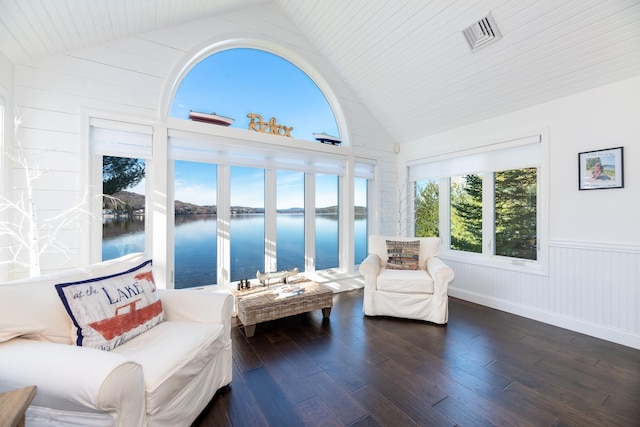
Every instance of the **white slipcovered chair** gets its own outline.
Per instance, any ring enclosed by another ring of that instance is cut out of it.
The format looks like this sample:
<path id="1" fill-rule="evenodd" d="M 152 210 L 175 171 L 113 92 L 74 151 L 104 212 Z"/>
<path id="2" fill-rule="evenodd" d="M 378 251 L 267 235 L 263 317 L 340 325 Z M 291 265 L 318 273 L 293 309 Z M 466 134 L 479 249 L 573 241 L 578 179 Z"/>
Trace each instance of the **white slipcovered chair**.
<path id="1" fill-rule="evenodd" d="M 421 320 L 445 325 L 448 320 L 448 286 L 454 277 L 454 272 L 438 257 L 441 239 L 437 237 L 397 237 L 377 235 L 370 235 L 369 240 L 368 257 L 360 264 L 359 271 L 365 279 L 363 310 L 364 314 L 370 316 L 380 315 Z M 418 269 L 391 269 L 396 265 L 389 265 L 389 253 L 387 242 L 419 242 Z"/>

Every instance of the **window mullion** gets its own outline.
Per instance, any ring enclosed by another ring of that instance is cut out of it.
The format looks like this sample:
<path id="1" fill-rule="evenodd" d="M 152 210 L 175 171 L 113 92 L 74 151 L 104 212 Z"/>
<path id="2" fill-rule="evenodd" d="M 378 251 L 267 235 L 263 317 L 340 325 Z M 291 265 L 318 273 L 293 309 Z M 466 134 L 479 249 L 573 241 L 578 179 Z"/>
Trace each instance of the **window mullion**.
<path id="1" fill-rule="evenodd" d="M 218 165 L 217 170 L 217 230 L 217 283 L 227 285 L 230 283 L 231 260 L 230 253 L 230 167 L 227 165 Z"/>
<path id="2" fill-rule="evenodd" d="M 450 218 L 451 212 L 451 178 L 443 178 L 439 180 L 439 224 L 440 236 L 442 240 L 442 247 L 448 251 L 451 247 L 451 222 Z"/>
<path id="3" fill-rule="evenodd" d="M 265 198 L 264 202 L 265 210 L 265 227 L 264 231 L 265 247 L 265 258 L 264 263 L 265 267 L 265 271 L 277 271 L 277 246 L 276 248 L 277 234 L 276 226 L 277 218 L 277 173 L 275 169 L 265 169 Z"/>
<path id="4" fill-rule="evenodd" d="M 495 252 L 495 194 L 494 190 L 495 184 L 495 177 L 494 173 L 483 173 L 482 216 L 482 233 L 483 247 L 482 251 L 483 255 L 493 255 Z"/>
<path id="5" fill-rule="evenodd" d="M 315 200 L 316 180 L 316 175 L 313 173 L 305 173 L 305 199 L 304 214 L 305 218 L 304 222 L 305 232 L 304 240 L 305 244 L 305 272 L 315 272 L 315 218 L 316 204 Z"/>

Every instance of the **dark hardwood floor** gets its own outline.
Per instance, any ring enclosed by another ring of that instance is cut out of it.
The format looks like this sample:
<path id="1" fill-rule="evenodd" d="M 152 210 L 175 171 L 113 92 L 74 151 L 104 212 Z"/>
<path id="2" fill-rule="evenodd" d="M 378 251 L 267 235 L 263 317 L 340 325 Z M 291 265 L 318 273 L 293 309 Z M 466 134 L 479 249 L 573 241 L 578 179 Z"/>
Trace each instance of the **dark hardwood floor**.
<path id="1" fill-rule="evenodd" d="M 364 317 L 361 311 L 362 289 L 336 294 L 330 320 L 323 321 L 320 311 L 258 325 L 254 337 L 246 338 L 240 326 L 233 327 L 234 372 L 232 384 L 216 396 L 194 426 L 455 426 L 640 426 L 640 351 L 456 299 L 450 299 L 449 323 L 445 326 L 393 318 Z"/>

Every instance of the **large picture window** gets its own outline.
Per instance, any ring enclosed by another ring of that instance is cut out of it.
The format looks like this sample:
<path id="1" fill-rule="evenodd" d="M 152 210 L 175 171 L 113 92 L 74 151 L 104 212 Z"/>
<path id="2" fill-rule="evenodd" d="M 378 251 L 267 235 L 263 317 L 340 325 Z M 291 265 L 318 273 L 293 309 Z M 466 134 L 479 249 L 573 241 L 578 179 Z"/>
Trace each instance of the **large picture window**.
<path id="1" fill-rule="evenodd" d="M 504 171 L 495 173 L 495 182 L 494 186 L 495 198 L 495 255 L 532 260 L 537 260 L 537 168 L 526 168 Z"/>
<path id="2" fill-rule="evenodd" d="M 173 93 L 167 125 L 157 127 L 89 117 L 92 149 L 91 181 L 95 189 L 100 156 L 114 156 L 135 159 L 148 170 L 147 185 L 150 196 L 145 199 L 144 188 L 140 196 L 145 209 L 140 211 L 142 221 L 137 250 L 148 251 L 164 275 L 168 287 L 184 288 L 217 284 L 225 285 L 244 279 L 255 279 L 257 270 L 273 271 L 298 267 L 300 272 L 334 269 L 350 274 L 354 272 L 354 264 L 366 256 L 369 184 L 374 178 L 375 160 L 355 159 L 348 149 L 348 136 L 339 135 L 346 126 L 342 117 L 336 117 L 325 92 L 329 87 L 319 75 L 314 79 L 283 57 L 257 49 L 231 48 L 215 52 L 189 67 Z M 97 249 L 92 241 L 92 259 L 101 250 L 108 257 L 106 246 Z M 248 91 L 247 81 L 269 81 L 268 85 L 252 85 Z M 342 142 L 327 145 L 325 135 Z M 97 226 L 92 223 L 92 236 L 98 236 Z M 344 212 L 355 212 L 354 218 L 348 218 Z M 347 177 L 356 179 L 355 189 Z M 253 121 L 256 116 L 262 120 L 257 126 Z"/>
<path id="3" fill-rule="evenodd" d="M 369 180 L 365 178 L 356 177 L 354 181 L 354 257 L 356 265 L 360 264 L 366 257 L 368 253 L 368 192 Z"/>
<path id="4" fill-rule="evenodd" d="M 304 264 L 305 242 L 304 237 L 305 228 L 304 226 L 305 210 L 304 206 L 305 186 L 304 173 L 299 171 L 292 171 L 278 170 L 277 175 L 277 214 L 276 231 L 277 235 L 276 244 L 277 269 L 281 270 L 297 268 L 302 271 Z"/>
<path id="5" fill-rule="evenodd" d="M 234 166 L 231 169 L 231 191 L 230 195 L 231 205 L 230 233 L 231 251 L 231 281 L 237 281 L 247 278 L 255 278 L 256 272 L 265 270 L 265 239 L 264 178 L 264 169 Z"/>
<path id="6" fill-rule="evenodd" d="M 440 235 L 439 230 L 439 180 L 433 179 L 428 180 L 420 180 L 415 182 L 414 186 L 415 192 L 414 196 L 415 204 L 415 237 L 436 237 Z"/>
<path id="7" fill-rule="evenodd" d="M 243 139 L 227 138 L 218 124 L 197 128 L 186 123 L 169 130 L 169 158 L 176 160 L 200 160 L 220 165 L 222 173 L 218 187 L 219 201 L 217 240 L 218 244 L 217 280 L 233 282 L 256 277 L 256 271 L 270 271 L 297 268 L 302 272 L 309 267 L 317 270 L 340 267 L 339 184 L 346 165 L 344 156 L 313 151 L 308 144 L 320 144 L 316 134 L 324 133 L 340 137 L 338 124 L 327 98 L 314 79 L 283 57 L 266 51 L 242 47 L 220 50 L 199 60 L 184 77 L 177 88 L 171 108 L 171 117 L 183 120 L 193 119 L 193 113 L 208 113 L 228 119 L 228 127 L 247 131 Z M 265 142 L 260 133 L 272 133 L 287 141 L 286 148 Z M 247 82 L 270 82 L 248 86 Z M 176 250 L 176 271 L 180 253 Z M 285 126 L 288 132 L 278 131 Z"/>
<path id="8" fill-rule="evenodd" d="M 464 155 L 448 157 L 409 166 L 409 178 L 414 184 L 414 235 L 419 236 L 440 235 L 443 239 L 443 256 L 464 259 L 474 262 L 493 262 L 513 268 L 528 268 L 541 269 L 540 237 L 548 228 L 547 219 L 540 215 L 540 207 L 546 199 L 540 194 L 541 136 L 532 137 L 493 145 L 489 148 Z"/>
<path id="9" fill-rule="evenodd" d="M 482 253 L 482 243 L 483 223 L 482 214 L 483 204 L 482 175 L 478 174 L 468 174 L 470 175 L 450 177 L 450 248 L 454 250 Z"/>
<path id="10" fill-rule="evenodd" d="M 99 238 L 92 248 L 93 256 L 99 260 L 107 260 L 135 252 L 144 252 L 148 245 L 147 232 L 147 182 L 148 162 L 152 157 L 152 138 L 153 130 L 150 126 L 116 120 L 110 120 L 92 117 L 90 121 L 90 143 L 93 156 L 94 196 L 91 201 L 95 204 L 92 208 L 96 215 L 99 211 L 101 220 Z"/>
<path id="11" fill-rule="evenodd" d="M 318 174 L 316 177 L 316 190 L 315 239 L 316 269 L 320 270 L 338 267 L 339 231 L 339 218 L 338 211 L 339 207 L 338 176 L 325 174 Z"/>
<path id="12" fill-rule="evenodd" d="M 174 241 L 175 273 L 174 278 L 175 288 L 185 288 L 216 283 L 217 279 L 217 165 L 213 164 L 184 161 L 175 161 L 174 193 Z"/>
<path id="13" fill-rule="evenodd" d="M 312 266 L 313 270 L 349 269 L 339 251 L 343 244 L 354 252 L 354 260 L 365 255 L 366 251 L 368 178 L 358 178 L 353 202 L 358 204 L 353 222 L 340 224 L 340 196 L 345 180 L 345 161 L 337 157 L 322 157 L 318 154 L 290 148 L 275 159 L 270 150 L 253 148 L 250 156 L 243 156 L 245 147 L 251 146 L 249 141 L 228 141 L 220 137 L 192 134 L 172 129 L 169 133 L 169 156 L 175 163 L 175 197 L 177 201 L 188 196 L 199 197 L 200 202 L 192 201 L 192 210 L 180 215 L 176 206 L 175 225 L 175 287 L 183 287 L 186 282 L 198 286 L 226 281 L 225 272 L 229 272 L 229 282 L 255 278 L 257 270 L 270 271 L 297 268 L 302 273 Z M 217 280 L 189 280 L 183 275 L 198 269 L 188 266 L 205 253 L 185 257 L 191 248 L 178 245 L 185 237 L 181 231 L 184 223 L 195 228 L 195 222 L 205 218 L 201 215 L 191 215 L 196 211 L 204 211 L 208 204 L 215 206 L 217 230 L 200 231 L 188 237 L 199 240 L 216 233 L 217 249 L 213 238 L 209 239 L 211 248 L 206 250 L 206 256 L 213 263 L 216 259 L 211 253 L 217 253 L 217 265 L 205 268 L 212 278 L 217 274 Z M 191 191 L 183 194 L 177 188 L 186 183 L 186 171 L 193 182 Z M 214 168 L 207 173 L 202 163 L 178 159 L 188 159 L 208 161 L 212 167 L 217 166 L 218 180 Z M 354 239 L 346 240 L 342 233 L 352 226 L 358 246 L 353 245 Z M 217 198 L 201 201 L 203 195 L 215 192 Z M 260 164 L 266 167 L 255 167 L 250 164 Z"/>
<path id="14" fill-rule="evenodd" d="M 102 222 L 102 260 L 108 260 L 135 252 L 141 252 L 145 250 L 145 193 L 144 189 L 145 163 L 144 159 L 140 159 L 110 156 L 103 156 L 103 199 Z"/>

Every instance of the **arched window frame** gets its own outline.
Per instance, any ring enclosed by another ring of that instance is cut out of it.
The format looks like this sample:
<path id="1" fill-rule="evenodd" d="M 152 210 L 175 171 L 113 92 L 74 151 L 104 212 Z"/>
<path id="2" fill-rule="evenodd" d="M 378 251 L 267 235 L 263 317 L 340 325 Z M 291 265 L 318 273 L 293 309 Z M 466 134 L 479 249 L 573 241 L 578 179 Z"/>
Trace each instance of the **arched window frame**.
<path id="1" fill-rule="evenodd" d="M 161 117 L 171 119 L 170 114 L 172 104 L 181 82 L 198 63 L 207 57 L 226 50 L 243 48 L 260 50 L 281 57 L 295 66 L 308 76 L 317 86 L 325 97 L 334 115 L 342 143 L 340 147 L 332 147 L 343 151 L 350 146 L 350 133 L 345 114 L 340 101 L 329 83 L 319 71 L 308 61 L 302 56 L 278 44 L 265 40 L 246 38 L 238 38 L 211 43 L 186 54 L 185 57 L 190 58 L 183 64 L 178 64 L 171 73 L 162 98 Z"/>
<path id="2" fill-rule="evenodd" d="M 267 176 L 279 169 L 305 171 L 307 178 L 305 182 L 305 192 L 313 194 L 315 190 L 314 173 L 335 173 L 339 178 L 340 205 L 346 208 L 339 211 L 340 237 L 338 253 L 338 266 L 335 270 L 340 273 L 353 274 L 355 270 L 353 263 L 353 180 L 357 172 L 354 168 L 355 164 L 349 144 L 349 133 L 341 106 L 327 81 L 310 65 L 298 55 L 267 42 L 254 40 L 235 40 L 212 45 L 194 54 L 185 65 L 176 70 L 174 82 L 168 89 L 163 114 L 168 115 L 171 110 L 171 104 L 181 82 L 200 61 L 212 55 L 229 49 L 240 48 L 258 49 L 278 56 L 292 63 L 310 78 L 322 92 L 334 114 L 342 142 L 341 146 L 332 146 L 310 141 L 251 132 L 241 129 L 213 126 L 167 116 L 168 150 L 167 154 L 169 182 L 173 181 L 173 160 L 197 160 L 218 164 L 218 239 L 217 243 L 218 259 L 218 283 L 228 284 L 230 267 L 228 252 L 229 244 L 225 224 L 229 224 L 225 208 L 228 179 L 228 165 L 264 166 Z M 311 219 L 305 218 L 305 264 L 304 268 L 307 273 L 317 273 L 311 260 L 315 259 L 314 230 L 310 225 Z M 265 241 L 275 241 L 275 224 L 265 223 Z M 308 196 L 304 212 L 315 211 L 312 199 Z M 267 256 L 265 260 L 265 269 L 269 269 L 275 261 Z M 168 200 L 173 200 L 172 187 L 170 183 L 168 187 Z M 266 188 L 265 195 L 275 194 L 275 188 Z M 266 179 L 265 186 L 275 186 L 274 180 Z M 275 217 L 275 213 L 264 217 L 266 222 Z M 173 260 L 175 255 L 169 252 L 166 259 Z M 264 203 L 267 209 L 275 204 Z M 366 164 L 370 161 L 362 161 L 358 164 Z M 173 241 L 173 235 L 168 240 Z"/>
<path id="3" fill-rule="evenodd" d="M 339 176 L 340 229 L 339 267 L 328 272 L 332 280 L 355 275 L 353 240 L 353 181 L 356 176 L 371 179 L 376 169 L 377 160 L 355 157 L 349 144 L 349 132 L 341 106 L 327 81 L 311 66 L 298 55 L 262 41 L 236 40 L 212 45 L 186 57 L 192 58 L 183 65 L 178 67 L 167 81 L 160 110 L 162 115 L 157 122 L 104 112 L 84 111 L 83 116 L 84 139 L 91 142 L 91 127 L 100 119 L 125 122 L 129 125 L 151 126 L 152 153 L 147 172 L 147 191 L 146 250 L 154 259 L 154 272 L 158 277 L 158 283 L 169 288 L 174 287 L 174 159 L 189 160 L 193 155 L 196 160 L 218 164 L 218 186 L 229 186 L 229 166 L 235 164 L 234 155 L 243 162 L 268 160 L 269 164 L 264 170 L 271 173 L 279 168 L 301 170 L 308 174 L 319 171 L 332 172 Z M 202 59 L 214 53 L 235 47 L 242 48 L 261 49 L 290 61 L 311 78 L 324 94 L 336 118 L 342 145 L 334 146 L 310 141 L 199 123 L 168 116 L 173 98 L 182 78 Z M 101 163 L 89 142 L 87 151 L 90 167 L 86 174 L 96 196 L 101 191 Z M 223 230 L 218 230 L 218 271 L 229 271 L 229 243 L 219 236 Z M 101 228 L 101 220 L 91 226 L 91 261 L 99 261 Z M 224 212 L 230 197 L 223 191 L 218 195 L 218 210 Z M 230 285 L 229 277 L 219 273 L 217 284 Z M 314 255 L 308 250 L 314 246 L 313 241 L 305 240 L 306 258 Z M 313 179 L 306 179 L 305 192 L 315 190 Z M 368 185 L 368 199 L 374 201 L 375 185 Z M 323 271 L 317 272 L 306 262 L 307 271 L 322 277 Z M 217 218 L 228 224 L 228 218 Z M 233 147 L 232 151 L 223 149 Z"/>

